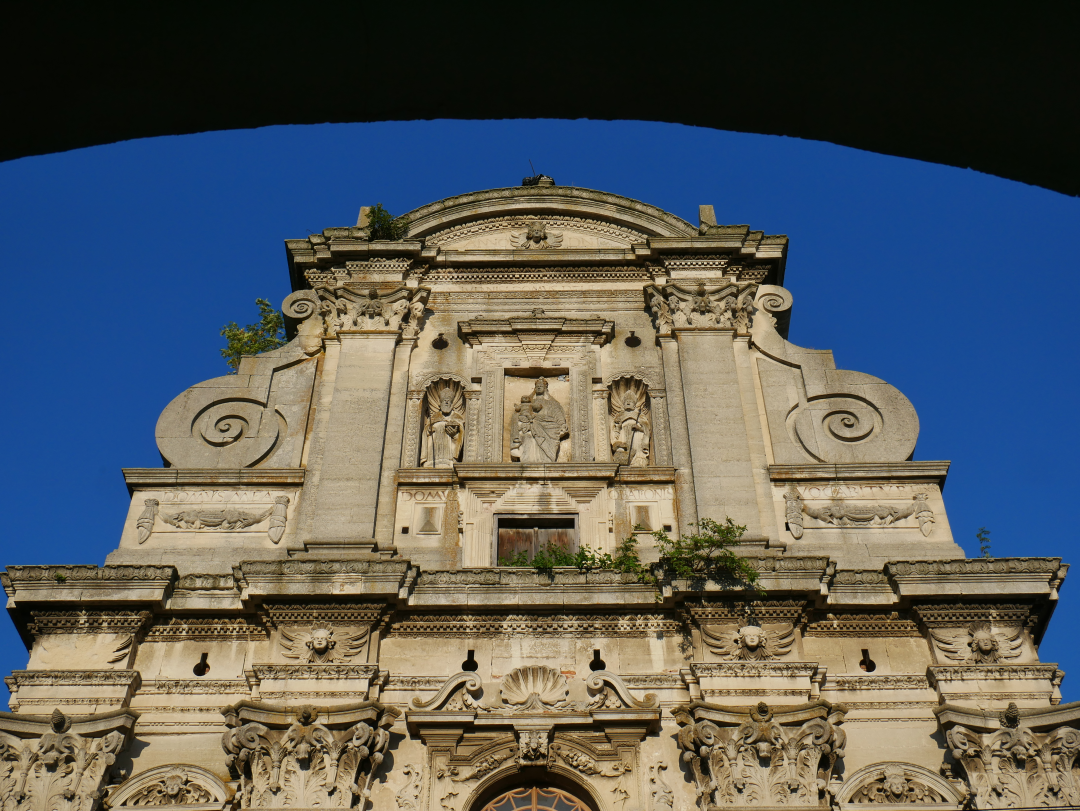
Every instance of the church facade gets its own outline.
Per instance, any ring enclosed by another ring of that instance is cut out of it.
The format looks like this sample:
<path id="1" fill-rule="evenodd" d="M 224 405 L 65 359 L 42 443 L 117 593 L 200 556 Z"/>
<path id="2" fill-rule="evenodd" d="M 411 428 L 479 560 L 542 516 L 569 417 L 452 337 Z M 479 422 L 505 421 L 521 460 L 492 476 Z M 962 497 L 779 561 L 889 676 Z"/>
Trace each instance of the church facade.
<path id="1" fill-rule="evenodd" d="M 1065 807 L 1080 804 L 1080 705 L 1060 703 L 1061 671 L 1037 652 L 1067 570 L 1059 558 L 967 559 L 952 537 L 942 493 L 949 464 L 912 460 L 920 424 L 909 399 L 880 378 L 836 368 L 831 352 L 788 342 L 787 238 L 715 222 L 712 206 L 701 206 L 698 225 L 619 195 L 559 186 L 540 176 L 521 186 L 450 197 L 405 214 L 403 239 L 379 240 L 363 208 L 358 224 L 285 241 L 293 292 L 282 304 L 292 340 L 282 349 L 243 359 L 237 373 L 190 386 L 165 407 L 156 430 L 163 468 L 124 470 L 132 503 L 116 549 L 101 566 L 10 566 L 0 578 L 30 661 L 7 678 L 11 712 L 0 714 L 0 801 L 5 811 L 73 811 L 165 805 L 189 809 L 352 808 L 386 811 L 647 811 L 853 806 L 949 808 Z M 737 551 L 759 575 L 756 589 L 720 576 L 682 577 L 658 562 L 656 532 L 677 539 L 699 522 L 728 520 L 743 528 Z M 542 567 L 528 561 L 551 547 L 612 554 L 633 537 L 650 578 L 608 566 Z"/>

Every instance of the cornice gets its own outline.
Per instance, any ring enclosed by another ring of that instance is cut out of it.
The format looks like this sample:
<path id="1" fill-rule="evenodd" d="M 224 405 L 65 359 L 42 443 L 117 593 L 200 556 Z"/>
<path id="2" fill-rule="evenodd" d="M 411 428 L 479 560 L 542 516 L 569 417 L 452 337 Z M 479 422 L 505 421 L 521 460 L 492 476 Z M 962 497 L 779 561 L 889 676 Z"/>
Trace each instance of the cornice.
<path id="1" fill-rule="evenodd" d="M 303 485 L 305 477 L 306 469 L 203 469 L 191 468 L 187 469 L 173 468 L 126 468 L 122 471 L 130 494 L 138 487 L 196 486 L 205 487 Z"/>
<path id="2" fill-rule="evenodd" d="M 838 464 L 804 464 L 768 465 L 770 480 L 777 482 L 796 481 L 894 480 L 901 479 L 933 480 L 943 487 L 951 462 L 947 461 L 918 461 L 913 462 L 858 463 Z"/>

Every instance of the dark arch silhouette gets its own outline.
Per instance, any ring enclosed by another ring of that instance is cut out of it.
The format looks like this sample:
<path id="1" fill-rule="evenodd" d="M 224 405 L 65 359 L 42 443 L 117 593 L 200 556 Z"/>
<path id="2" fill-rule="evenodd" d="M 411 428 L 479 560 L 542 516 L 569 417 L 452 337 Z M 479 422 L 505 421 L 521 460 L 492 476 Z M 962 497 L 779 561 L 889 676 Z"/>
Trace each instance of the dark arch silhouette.
<path id="1" fill-rule="evenodd" d="M 1073 195 L 1080 194 L 1080 106 L 1077 101 L 1080 6 L 1068 4 L 1039 8 L 942 4 L 931 12 L 919 4 L 845 4 L 841 11 L 820 4 L 730 3 L 579 4 L 575 6 L 443 4 L 429 9 L 401 3 L 267 3 L 258 4 L 130 4 L 23 4 L 5 16 L 7 35 L 2 51 L 6 126 L 0 129 L 0 160 L 142 137 L 276 124 L 426 119 L 574 118 L 651 120 L 828 141 L 857 148 L 974 169 Z M 703 154 L 699 160 L 737 160 L 737 156 Z"/>

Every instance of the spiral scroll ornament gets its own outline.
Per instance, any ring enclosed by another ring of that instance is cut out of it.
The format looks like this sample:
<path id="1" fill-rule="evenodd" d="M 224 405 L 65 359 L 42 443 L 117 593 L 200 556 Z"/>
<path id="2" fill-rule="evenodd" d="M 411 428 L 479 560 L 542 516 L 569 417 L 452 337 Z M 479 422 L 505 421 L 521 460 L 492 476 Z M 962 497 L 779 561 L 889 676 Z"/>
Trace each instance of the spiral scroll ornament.
<path id="1" fill-rule="evenodd" d="M 860 461 L 867 456 L 868 449 L 863 446 L 882 442 L 884 425 L 882 414 L 874 405 L 863 399 L 849 395 L 837 394 L 811 399 L 791 413 L 788 423 L 793 439 L 818 462 L 837 463 Z"/>
<path id="2" fill-rule="evenodd" d="M 201 439 L 210 448 L 217 449 L 235 458 L 237 467 L 249 466 L 262 458 L 275 446 L 281 429 L 281 420 L 275 411 L 253 401 L 236 399 L 218 401 L 202 411 L 193 421 L 192 436 Z"/>
<path id="3" fill-rule="evenodd" d="M 285 317 L 299 321 L 303 321 L 320 311 L 320 301 L 315 292 L 310 290 L 301 290 L 293 293 L 284 300 L 282 306 L 282 311 Z"/>

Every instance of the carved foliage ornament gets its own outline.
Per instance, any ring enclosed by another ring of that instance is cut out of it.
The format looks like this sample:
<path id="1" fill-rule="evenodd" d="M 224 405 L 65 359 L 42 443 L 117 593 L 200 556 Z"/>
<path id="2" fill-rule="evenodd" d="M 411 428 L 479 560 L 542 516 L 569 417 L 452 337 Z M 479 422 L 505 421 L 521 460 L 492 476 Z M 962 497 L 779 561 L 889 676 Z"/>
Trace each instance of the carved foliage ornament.
<path id="1" fill-rule="evenodd" d="M 805 504 L 798 490 L 793 485 L 784 493 L 785 503 L 785 519 L 788 529 L 795 539 L 801 538 L 806 528 L 805 515 L 824 524 L 837 527 L 861 527 L 892 526 L 904 519 L 914 516 L 923 535 L 928 537 L 933 530 L 934 514 L 927 501 L 927 493 L 915 493 L 911 503 L 898 505 L 852 503 L 836 497 L 830 504 L 819 507 L 812 507 Z"/>
<path id="2" fill-rule="evenodd" d="M 115 729 L 97 737 L 88 737 L 71 731 L 72 722 L 57 708 L 51 715 L 47 731 L 38 738 L 20 738 L 5 732 L 0 732 L 0 763 L 5 767 L 0 773 L 0 803 L 5 809 L 21 806 L 37 809 L 66 809 L 70 811 L 92 811 L 99 803 L 116 757 L 126 743 L 125 733 Z"/>
<path id="3" fill-rule="evenodd" d="M 1077 760 L 1080 753 L 1080 731 L 1064 725 L 1041 734 L 1025 728 L 1016 704 L 1010 704 L 1001 715 L 1002 730 L 982 734 L 964 726 L 955 726 L 947 732 L 946 739 L 954 757 L 963 767 L 979 808 L 1056 807 L 1080 805 L 1080 784 L 1077 777 Z"/>
<path id="4" fill-rule="evenodd" d="M 957 804 L 956 789 L 946 783 L 944 779 L 921 767 L 908 763 L 891 762 L 864 768 L 847 778 L 839 797 L 841 803 L 888 805 L 913 805 L 944 804 L 953 805 Z"/>
<path id="5" fill-rule="evenodd" d="M 676 708 L 673 712 L 679 724 L 678 743 L 694 777 L 700 811 L 708 811 L 713 806 L 779 805 L 818 806 L 825 792 L 836 760 L 844 754 L 846 734 L 840 727 L 846 710 L 841 706 L 833 707 L 825 702 L 788 709 L 778 718 L 764 701 L 747 711 L 743 708 L 727 708 L 695 702 L 688 707 Z M 709 720 L 709 715 L 714 715 L 719 721 Z"/>
<path id="6" fill-rule="evenodd" d="M 257 722 L 244 723 L 227 730 L 222 740 L 229 768 L 240 776 L 240 808 L 325 807 L 340 808 L 365 807 L 378 769 L 384 759 L 389 740 L 389 728 L 399 712 L 371 702 L 370 708 L 377 710 L 370 719 L 360 721 L 344 729 L 332 729 L 319 722 L 319 712 L 311 706 L 297 708 L 293 722 L 285 729 L 274 729 Z"/>
<path id="7" fill-rule="evenodd" d="M 289 318 L 299 322 L 298 335 L 302 349 L 310 355 L 320 350 L 323 337 L 335 337 L 340 330 L 399 330 L 404 338 L 416 338 L 423 326 L 429 289 L 421 287 L 413 288 L 400 287 L 392 291 L 381 293 L 374 287 L 361 294 L 343 286 L 333 289 L 317 284 L 314 290 L 293 292 L 283 303 L 283 313 Z"/>
<path id="8" fill-rule="evenodd" d="M 702 327 L 734 329 L 738 334 L 749 334 L 756 311 L 753 301 L 758 287 L 753 285 L 740 288 L 732 284 L 716 287 L 710 287 L 700 284 L 692 288 L 670 284 L 665 286 L 651 286 L 646 288 L 647 303 L 654 317 L 657 331 L 662 334 L 669 333 L 672 329 Z"/>

